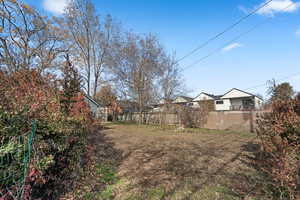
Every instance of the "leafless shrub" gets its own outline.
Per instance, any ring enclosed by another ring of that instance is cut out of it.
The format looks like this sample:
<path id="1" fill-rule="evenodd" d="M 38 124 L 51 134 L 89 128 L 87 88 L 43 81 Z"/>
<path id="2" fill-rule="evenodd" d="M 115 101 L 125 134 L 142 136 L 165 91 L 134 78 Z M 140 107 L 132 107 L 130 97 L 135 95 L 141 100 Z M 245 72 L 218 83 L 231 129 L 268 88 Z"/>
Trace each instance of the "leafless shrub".
<path id="1" fill-rule="evenodd" d="M 186 128 L 195 128 L 204 127 L 202 126 L 206 123 L 209 112 L 209 110 L 207 106 L 202 106 L 199 108 L 194 108 L 186 106 L 179 106 L 177 110 L 178 117 L 181 125 Z"/>
<path id="2" fill-rule="evenodd" d="M 299 102 L 291 100 L 292 101 L 277 101 L 272 104 L 272 112 L 262 115 L 257 121 L 258 126 L 256 130 L 262 146 L 262 151 L 256 162 L 266 177 L 265 180 L 270 187 L 268 187 L 273 197 L 277 199 L 297 199 L 296 195 L 299 195 L 300 183 L 300 157 L 299 159 L 300 151 L 300 117 L 298 112 Z"/>

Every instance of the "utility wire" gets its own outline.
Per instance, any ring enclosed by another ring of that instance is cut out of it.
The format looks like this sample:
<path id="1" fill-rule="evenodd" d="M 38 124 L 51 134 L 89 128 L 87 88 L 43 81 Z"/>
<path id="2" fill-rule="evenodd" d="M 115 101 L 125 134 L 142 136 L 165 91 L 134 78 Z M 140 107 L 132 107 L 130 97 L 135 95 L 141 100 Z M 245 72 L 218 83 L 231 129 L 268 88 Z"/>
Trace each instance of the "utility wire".
<path id="1" fill-rule="evenodd" d="M 300 75 L 300 71 L 299 73 L 291 74 L 291 75 L 275 80 L 278 82 L 291 78 L 296 76 Z M 249 90 L 258 88 L 264 86 L 265 86 L 269 83 L 265 82 L 267 83 L 257 85 L 244 89 L 245 90 Z"/>
<path id="2" fill-rule="evenodd" d="M 259 88 L 265 86 L 269 85 L 268 84 L 268 82 L 265 82 L 265 83 L 257 85 L 250 87 L 242 89 L 245 90 L 245 91 L 254 89 Z M 292 74 L 288 76 L 280 78 L 281 79 L 277 79 L 274 81 L 279 82 L 280 82 L 287 79 L 300 75 L 300 71 L 299 73 Z"/>
<path id="3" fill-rule="evenodd" d="M 222 35 L 231 30 L 239 24 L 248 18 L 253 15 L 261 9 L 265 7 L 273 1 L 274 0 L 270 0 L 268 1 L 252 11 L 248 14 L 244 16 L 228 27 L 226 28 L 221 32 L 208 39 L 208 40 L 204 42 L 200 45 L 184 56 L 177 60 L 176 64 L 183 60 L 184 59 L 188 57 L 196 52 L 206 46 L 211 42 L 218 38 Z"/>
<path id="4" fill-rule="evenodd" d="M 184 71 L 193 66 L 196 64 L 197 64 L 208 58 L 216 53 L 217 53 L 224 48 L 232 43 L 236 41 L 245 35 L 246 35 L 253 31 L 260 26 L 267 23 L 268 20 L 273 19 L 271 16 L 264 21 L 255 25 L 248 30 L 240 34 L 220 47 L 212 51 L 208 54 L 199 59 L 192 63 L 193 64 L 188 65 L 180 70 L 180 72 Z M 281 10 L 283 11 L 287 10 L 290 7 L 295 3 L 292 3 L 283 9 Z"/>

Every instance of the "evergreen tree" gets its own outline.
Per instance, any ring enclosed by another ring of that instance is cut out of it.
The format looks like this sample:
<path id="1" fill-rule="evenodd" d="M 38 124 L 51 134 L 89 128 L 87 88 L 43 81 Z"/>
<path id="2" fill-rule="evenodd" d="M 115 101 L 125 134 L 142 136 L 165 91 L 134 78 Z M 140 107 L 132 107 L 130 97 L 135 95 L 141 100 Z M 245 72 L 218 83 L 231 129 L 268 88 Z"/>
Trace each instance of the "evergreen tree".
<path id="1" fill-rule="evenodd" d="M 61 81 L 62 89 L 63 89 L 62 94 L 61 103 L 63 104 L 63 108 L 64 112 L 68 114 L 70 110 L 70 106 L 73 102 L 74 97 L 76 97 L 80 91 L 81 87 L 81 78 L 78 72 L 74 67 L 71 62 L 68 53 L 65 57 L 66 61 L 62 71 L 63 73 L 63 77 Z"/>

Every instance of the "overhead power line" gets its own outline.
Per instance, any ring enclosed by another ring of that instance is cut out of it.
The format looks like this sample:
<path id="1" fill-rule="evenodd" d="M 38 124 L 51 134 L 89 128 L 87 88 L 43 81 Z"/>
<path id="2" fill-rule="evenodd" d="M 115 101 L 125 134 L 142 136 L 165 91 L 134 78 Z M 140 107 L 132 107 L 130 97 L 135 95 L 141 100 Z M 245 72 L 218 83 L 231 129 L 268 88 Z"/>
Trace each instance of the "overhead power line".
<path id="1" fill-rule="evenodd" d="M 267 80 L 265 83 L 256 85 L 246 88 L 242 89 L 244 90 L 245 90 L 245 91 L 254 89 L 259 88 L 265 86 L 269 85 L 268 84 Z M 275 79 L 276 82 L 280 82 L 284 80 L 292 78 L 300 75 L 300 71 L 299 73 L 295 73 L 288 76 L 283 77 L 279 79 Z M 196 89 L 198 90 L 201 88 Z"/>
<path id="2" fill-rule="evenodd" d="M 206 55 L 197 60 L 191 64 L 186 66 L 182 68 L 181 72 L 187 70 L 189 68 L 193 67 L 194 65 L 199 63 L 203 61 L 216 53 L 217 53 L 224 48 L 232 43 L 236 41 L 245 35 L 246 35 L 253 31 L 260 26 L 266 23 L 267 23 L 268 20 L 273 19 L 271 16 L 264 21 L 256 24 L 246 31 L 240 34 L 231 40 L 227 42 L 223 45 L 216 49 L 212 51 Z M 283 9 L 282 10 L 282 11 L 286 10 L 294 4 L 295 3 L 292 3 Z"/>
<path id="3" fill-rule="evenodd" d="M 248 18 L 253 15 L 261 9 L 265 7 L 273 1 L 274 0 L 270 0 L 268 1 L 252 11 L 238 20 L 234 23 L 226 28 L 221 32 L 208 39 L 208 40 L 204 42 L 200 45 L 184 56 L 179 59 L 178 59 L 176 63 L 178 63 L 184 59 L 188 57 L 196 52 L 206 46 L 211 42 L 218 38 L 227 32 L 231 30 L 239 24 Z"/>
<path id="4" fill-rule="evenodd" d="M 300 71 L 299 73 L 292 74 L 288 76 L 280 78 L 281 79 L 276 79 L 275 81 L 279 82 L 284 80 L 289 79 L 296 76 L 300 75 Z M 245 90 L 249 90 L 258 88 L 263 86 L 267 86 L 269 84 L 266 82 L 263 84 L 256 85 L 248 88 L 243 89 Z"/>

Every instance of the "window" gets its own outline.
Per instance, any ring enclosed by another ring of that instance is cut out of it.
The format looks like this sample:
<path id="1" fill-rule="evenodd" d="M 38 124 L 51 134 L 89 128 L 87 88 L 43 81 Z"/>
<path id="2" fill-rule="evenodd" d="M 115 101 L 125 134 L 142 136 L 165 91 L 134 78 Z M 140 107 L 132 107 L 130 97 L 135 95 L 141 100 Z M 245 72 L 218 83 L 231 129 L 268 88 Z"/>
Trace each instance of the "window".
<path id="1" fill-rule="evenodd" d="M 221 100 L 217 101 L 216 100 L 216 104 L 223 104 L 225 103 Z"/>

